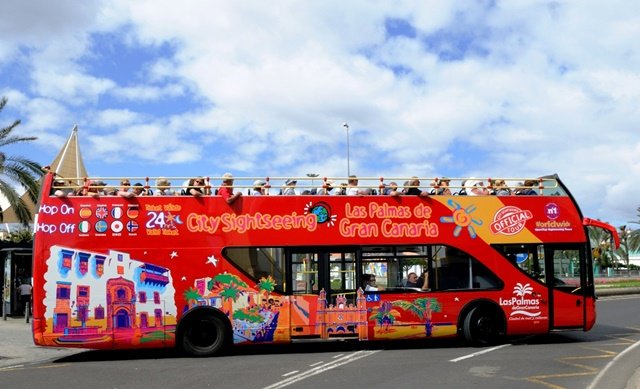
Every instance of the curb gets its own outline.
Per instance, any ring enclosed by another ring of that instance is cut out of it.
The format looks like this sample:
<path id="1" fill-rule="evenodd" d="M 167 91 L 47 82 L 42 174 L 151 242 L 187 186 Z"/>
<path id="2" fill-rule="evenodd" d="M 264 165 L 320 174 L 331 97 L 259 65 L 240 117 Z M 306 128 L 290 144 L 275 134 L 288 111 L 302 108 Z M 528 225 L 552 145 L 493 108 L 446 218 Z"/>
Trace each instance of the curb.
<path id="1" fill-rule="evenodd" d="M 596 288 L 595 293 L 597 297 L 604 296 L 627 295 L 636 294 L 640 294 L 640 287 L 631 287 L 627 288 L 600 288 L 602 289 Z"/>

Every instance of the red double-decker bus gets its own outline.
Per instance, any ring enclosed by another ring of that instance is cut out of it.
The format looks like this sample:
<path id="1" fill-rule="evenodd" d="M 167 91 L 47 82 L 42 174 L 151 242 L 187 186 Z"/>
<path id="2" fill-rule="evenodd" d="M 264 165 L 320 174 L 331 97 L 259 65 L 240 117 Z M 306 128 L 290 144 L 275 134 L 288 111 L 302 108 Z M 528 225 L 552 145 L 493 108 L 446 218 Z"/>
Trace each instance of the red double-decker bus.
<path id="1" fill-rule="evenodd" d="M 93 195 L 55 194 L 54 175 L 48 173 L 43 183 L 35 227 L 33 277 L 33 334 L 36 345 L 106 349 L 177 346 L 194 355 L 211 355 L 232 344 L 281 343 L 302 340 L 380 340 L 452 337 L 460 336 L 474 343 L 487 344 L 505 336 L 546 333 L 553 330 L 569 329 L 590 330 L 596 319 L 593 268 L 587 225 L 597 225 L 617 236 L 612 226 L 585 218 L 570 193 L 556 175 L 535 178 L 534 196 L 500 195 L 383 195 L 382 179 L 359 182 L 372 188 L 367 195 L 343 195 L 249 196 L 246 192 L 253 180 L 236 179 L 236 189 L 246 194 L 230 204 L 213 190 L 211 195 L 134 196 L 124 197 L 104 188 L 116 179 L 71 179 L 65 182 Z M 145 190 L 154 192 L 153 179 L 145 178 Z M 219 179 L 206 180 L 205 192 Z M 278 180 L 266 179 L 266 188 Z M 330 181 L 324 178 L 322 190 Z"/>

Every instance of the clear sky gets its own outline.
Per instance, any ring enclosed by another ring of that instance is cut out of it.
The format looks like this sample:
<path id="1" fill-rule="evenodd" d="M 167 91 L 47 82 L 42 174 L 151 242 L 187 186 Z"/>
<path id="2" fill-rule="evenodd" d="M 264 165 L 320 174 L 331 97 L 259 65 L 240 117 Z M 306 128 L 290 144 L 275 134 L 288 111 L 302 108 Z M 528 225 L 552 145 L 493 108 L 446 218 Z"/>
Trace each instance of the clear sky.
<path id="1" fill-rule="evenodd" d="M 580 204 L 585 215 L 619 225 L 638 220 L 640 173 L 640 1 L 328 1 L 129 1 L 4 0 L 0 12 L 0 95 L 10 99 L 0 116 L 2 126 L 21 118 L 20 134 L 38 136 L 36 143 L 10 149 L 8 153 L 28 156 L 44 165 L 51 162 L 77 123 L 86 166 L 92 176 L 219 176 L 228 170 L 238 176 L 303 176 L 309 172 L 330 176 L 346 176 L 346 131 L 341 124 L 349 122 L 351 172 L 361 176 L 535 177 L 558 172 Z"/>

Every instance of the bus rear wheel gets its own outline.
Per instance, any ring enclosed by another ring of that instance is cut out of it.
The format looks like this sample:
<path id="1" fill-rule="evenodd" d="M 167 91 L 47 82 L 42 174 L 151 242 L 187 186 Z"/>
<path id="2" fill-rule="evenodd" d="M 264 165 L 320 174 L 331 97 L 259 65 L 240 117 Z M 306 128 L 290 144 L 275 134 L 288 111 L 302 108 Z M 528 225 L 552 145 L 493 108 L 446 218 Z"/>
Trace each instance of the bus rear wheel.
<path id="1" fill-rule="evenodd" d="M 497 343 L 504 332 L 504 322 L 500 318 L 498 314 L 495 310 L 488 307 L 482 307 L 478 306 L 471 309 L 465 317 L 463 325 L 463 333 L 466 341 L 479 346 L 484 346 Z"/>
<path id="2" fill-rule="evenodd" d="M 188 354 L 199 357 L 210 356 L 220 352 L 226 345 L 227 333 L 227 329 L 224 322 L 219 318 L 214 315 L 209 314 L 205 315 L 199 315 L 184 323 L 184 329 L 181 342 L 182 348 Z"/>

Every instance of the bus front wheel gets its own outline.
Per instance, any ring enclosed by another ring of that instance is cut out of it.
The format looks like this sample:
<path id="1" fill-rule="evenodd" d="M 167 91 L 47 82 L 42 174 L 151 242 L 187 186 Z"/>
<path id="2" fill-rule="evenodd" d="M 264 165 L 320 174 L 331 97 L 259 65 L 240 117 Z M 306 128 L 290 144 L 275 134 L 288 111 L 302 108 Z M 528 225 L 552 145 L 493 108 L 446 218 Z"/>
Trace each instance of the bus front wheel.
<path id="1" fill-rule="evenodd" d="M 187 353 L 191 355 L 200 357 L 213 355 L 221 351 L 226 346 L 227 333 L 227 329 L 224 322 L 219 318 L 214 315 L 209 314 L 207 315 L 199 315 L 191 319 L 186 323 L 184 323 L 185 327 L 182 336 L 182 349 Z"/>
<path id="2" fill-rule="evenodd" d="M 503 321 L 499 318 L 498 313 L 494 310 L 487 307 L 482 307 L 478 306 L 470 310 L 465 317 L 463 325 L 463 331 L 465 339 L 469 342 L 476 345 L 483 346 L 497 343 L 503 332 Z"/>

